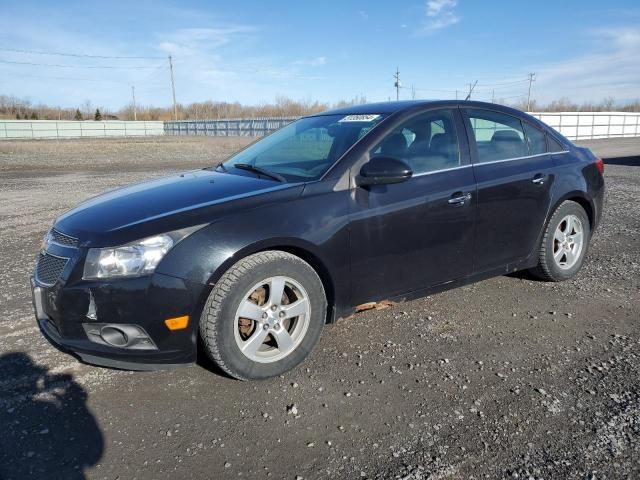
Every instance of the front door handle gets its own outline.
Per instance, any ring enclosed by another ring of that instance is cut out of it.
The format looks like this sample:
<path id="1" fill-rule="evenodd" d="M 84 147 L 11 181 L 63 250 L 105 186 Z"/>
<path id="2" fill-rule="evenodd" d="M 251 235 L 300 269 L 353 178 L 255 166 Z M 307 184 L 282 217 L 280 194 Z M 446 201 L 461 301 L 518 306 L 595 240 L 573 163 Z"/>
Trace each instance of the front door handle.
<path id="1" fill-rule="evenodd" d="M 537 185 L 543 185 L 546 179 L 546 175 L 541 174 L 537 174 L 532 178 L 531 182 Z"/>
<path id="2" fill-rule="evenodd" d="M 472 198 L 472 194 L 471 193 L 455 192 L 447 202 L 451 205 L 457 206 L 461 206 L 463 205 Z"/>

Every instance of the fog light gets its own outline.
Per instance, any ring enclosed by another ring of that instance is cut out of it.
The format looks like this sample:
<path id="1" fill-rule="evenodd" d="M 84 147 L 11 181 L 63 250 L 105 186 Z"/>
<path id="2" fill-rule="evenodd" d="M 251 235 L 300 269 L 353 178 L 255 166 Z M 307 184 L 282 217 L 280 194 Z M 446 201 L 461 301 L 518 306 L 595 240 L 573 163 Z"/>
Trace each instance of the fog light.
<path id="1" fill-rule="evenodd" d="M 113 346 L 124 347 L 129 343 L 129 339 L 125 332 L 118 328 L 108 326 L 104 327 L 100 330 L 100 335 L 103 340 L 107 343 Z"/>
<path id="2" fill-rule="evenodd" d="M 125 349 L 140 350 L 157 350 L 156 345 L 144 329 L 137 325 L 125 324 L 87 323 L 82 325 L 89 340 L 98 344 Z"/>

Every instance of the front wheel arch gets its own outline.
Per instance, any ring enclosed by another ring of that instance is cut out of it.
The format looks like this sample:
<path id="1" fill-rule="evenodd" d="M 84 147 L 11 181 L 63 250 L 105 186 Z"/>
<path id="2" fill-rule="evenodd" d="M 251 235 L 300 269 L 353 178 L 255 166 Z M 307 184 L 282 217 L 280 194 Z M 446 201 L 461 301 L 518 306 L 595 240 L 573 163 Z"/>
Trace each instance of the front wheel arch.
<path id="1" fill-rule="evenodd" d="M 326 294 L 316 271 L 301 258 L 287 252 L 270 249 L 240 258 L 227 270 L 213 287 L 203 309 L 198 330 L 205 356 L 227 374 L 240 380 L 266 378 L 279 375 L 295 367 L 306 358 L 318 341 L 324 322 L 326 307 Z M 290 289 L 288 295 L 302 295 L 309 306 L 305 315 L 292 303 L 294 314 L 288 317 L 280 302 L 285 280 L 281 281 L 280 295 L 275 295 L 278 300 L 274 304 L 271 279 L 286 279 Z M 246 313 L 240 316 L 253 322 L 248 344 L 243 345 L 235 329 L 244 327 L 238 322 L 229 323 L 228 318 L 237 319 L 241 307 Z M 246 287 L 251 294 L 257 278 L 259 286 L 268 283 L 266 298 L 259 300 L 247 297 Z M 266 339 L 271 350 L 276 349 L 276 358 L 268 359 L 269 351 L 258 353 L 262 360 L 253 357 L 257 345 Z M 304 328 L 298 331 L 297 344 L 292 344 L 297 328 Z M 289 330 L 291 337 L 277 333 L 284 328 L 284 334 Z M 244 309 L 244 303 L 248 303 L 252 308 Z M 293 323 L 284 323 L 289 317 Z M 302 321 L 306 326 L 297 326 Z"/>
<path id="2" fill-rule="evenodd" d="M 256 253 L 273 250 L 281 251 L 295 255 L 310 265 L 319 277 L 323 285 L 327 302 L 327 317 L 325 321 L 326 324 L 334 323 L 336 319 L 336 288 L 333 276 L 326 264 L 318 255 L 313 252 L 313 246 L 291 240 L 285 239 L 275 240 L 255 243 L 242 248 L 219 265 L 209 278 L 207 283 L 207 287 L 198 303 L 200 307 L 200 311 L 207 299 L 214 285 L 234 264 L 247 257 Z"/>

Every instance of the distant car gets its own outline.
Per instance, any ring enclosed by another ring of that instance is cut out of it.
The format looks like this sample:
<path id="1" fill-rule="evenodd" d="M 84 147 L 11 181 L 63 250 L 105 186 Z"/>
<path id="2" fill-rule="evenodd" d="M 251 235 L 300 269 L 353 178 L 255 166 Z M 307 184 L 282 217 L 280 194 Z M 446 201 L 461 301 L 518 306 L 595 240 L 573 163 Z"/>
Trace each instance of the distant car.
<path id="1" fill-rule="evenodd" d="M 324 325 L 351 314 L 356 306 L 368 302 L 411 299 L 497 275 L 528 269 L 543 280 L 558 281 L 572 278 L 582 267 L 592 233 L 601 219 L 604 189 L 603 162 L 534 118 L 519 111 L 488 103 L 448 101 L 412 101 L 355 106 L 302 118 L 242 150 L 223 163 L 116 190 L 89 200 L 58 218 L 46 237 L 31 280 L 35 309 L 41 331 L 56 345 L 89 363 L 127 369 L 149 369 L 195 362 L 198 347 L 228 375 L 242 380 L 276 376 L 299 364 L 317 344 Z"/>

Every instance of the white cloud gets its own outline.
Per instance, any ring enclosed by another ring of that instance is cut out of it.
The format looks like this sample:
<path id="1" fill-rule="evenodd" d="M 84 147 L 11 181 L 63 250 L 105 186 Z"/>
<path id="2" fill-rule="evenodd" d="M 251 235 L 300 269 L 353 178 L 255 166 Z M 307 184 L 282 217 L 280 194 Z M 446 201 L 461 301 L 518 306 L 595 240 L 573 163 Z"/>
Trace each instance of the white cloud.
<path id="1" fill-rule="evenodd" d="M 441 14 L 441 12 L 452 9 L 456 6 L 457 2 L 456 0 L 427 0 L 427 15 L 431 17 L 435 17 Z"/>
<path id="2" fill-rule="evenodd" d="M 635 99 L 640 97 L 640 28 L 617 28 L 601 29 L 591 32 L 598 46 L 596 51 L 563 61 L 540 65 L 532 68 L 538 74 L 535 86 L 535 97 L 543 102 L 553 100 L 565 96 L 575 101 L 598 101 L 605 97 L 612 96 L 619 100 Z"/>
<path id="3" fill-rule="evenodd" d="M 291 63 L 294 65 L 301 66 L 311 66 L 313 67 L 326 65 L 327 61 L 326 57 L 324 56 L 320 56 L 313 58 L 309 59 L 297 60 Z"/>
<path id="4" fill-rule="evenodd" d="M 234 38 L 244 34 L 254 32 L 255 28 L 251 26 L 243 25 L 234 25 L 220 28 L 189 28 L 181 29 L 167 35 L 162 35 L 163 39 L 158 46 L 160 50 L 170 54 L 193 55 L 200 53 L 205 53 L 210 50 L 218 48 L 231 42 Z"/>
<path id="5" fill-rule="evenodd" d="M 426 5 L 426 20 L 424 24 L 423 31 L 425 33 L 431 33 L 448 27 L 458 23 L 460 19 L 456 12 L 457 0 L 427 0 Z"/>

